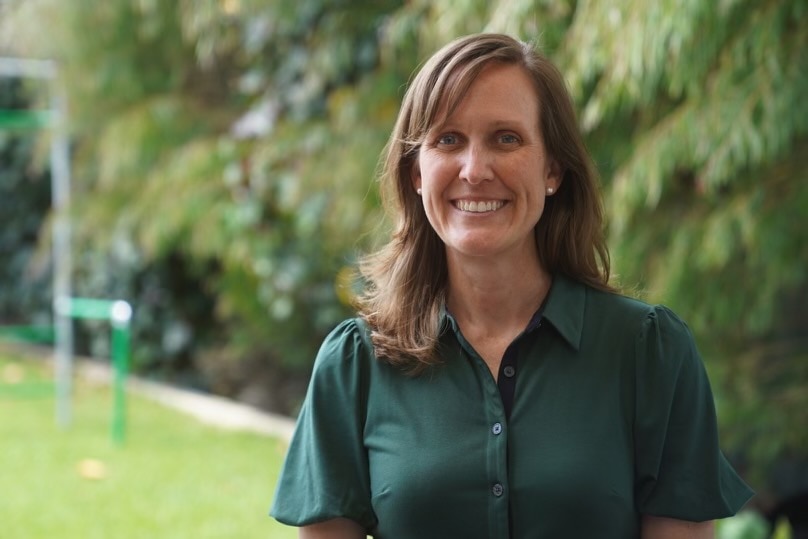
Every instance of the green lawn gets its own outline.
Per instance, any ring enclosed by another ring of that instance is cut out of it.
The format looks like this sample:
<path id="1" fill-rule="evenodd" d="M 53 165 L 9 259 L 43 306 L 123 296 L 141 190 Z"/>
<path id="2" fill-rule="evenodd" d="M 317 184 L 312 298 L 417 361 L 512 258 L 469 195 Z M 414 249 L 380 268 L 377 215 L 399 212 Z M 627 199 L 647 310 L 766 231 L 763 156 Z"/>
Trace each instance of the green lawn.
<path id="1" fill-rule="evenodd" d="M 5 539 L 184 538 L 296 538 L 296 530 L 276 523 L 267 514 L 286 444 L 278 440 L 249 433 L 235 433 L 202 425 L 192 419 L 136 396 L 129 395 L 127 443 L 116 448 L 110 440 L 111 394 L 107 388 L 76 382 L 72 427 L 66 431 L 56 427 L 53 392 L 46 385 L 53 379 L 40 361 L 27 361 L 6 352 L 0 361 L 0 535 Z"/>

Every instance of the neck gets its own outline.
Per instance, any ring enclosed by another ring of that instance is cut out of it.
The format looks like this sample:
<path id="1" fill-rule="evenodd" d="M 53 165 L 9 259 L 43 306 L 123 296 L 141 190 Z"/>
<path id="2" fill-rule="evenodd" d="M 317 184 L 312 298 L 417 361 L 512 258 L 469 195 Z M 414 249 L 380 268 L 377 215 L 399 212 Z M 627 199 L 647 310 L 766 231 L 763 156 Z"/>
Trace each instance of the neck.
<path id="1" fill-rule="evenodd" d="M 523 329 L 545 298 L 550 288 L 551 275 L 542 267 L 535 252 L 528 260 L 521 260 L 516 263 L 512 260 L 500 261 L 487 259 L 459 261 L 451 257 L 447 258 L 449 281 L 447 307 L 461 326 L 485 327 L 490 331 L 498 331 L 498 328 L 515 328 Z"/>

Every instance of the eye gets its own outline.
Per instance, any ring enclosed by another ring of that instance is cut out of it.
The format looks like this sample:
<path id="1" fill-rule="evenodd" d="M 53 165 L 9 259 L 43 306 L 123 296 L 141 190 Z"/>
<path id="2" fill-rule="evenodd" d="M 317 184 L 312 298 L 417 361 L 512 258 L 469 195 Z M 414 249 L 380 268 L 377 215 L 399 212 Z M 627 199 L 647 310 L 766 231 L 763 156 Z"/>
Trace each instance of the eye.
<path id="1" fill-rule="evenodd" d="M 511 133 L 501 133 L 498 138 L 499 142 L 510 145 L 510 144 L 514 144 L 518 143 L 520 139 L 515 134 Z"/>
<path id="2" fill-rule="evenodd" d="M 437 139 L 437 144 L 441 146 L 455 145 L 459 142 L 458 135 L 450 133 L 440 135 Z"/>

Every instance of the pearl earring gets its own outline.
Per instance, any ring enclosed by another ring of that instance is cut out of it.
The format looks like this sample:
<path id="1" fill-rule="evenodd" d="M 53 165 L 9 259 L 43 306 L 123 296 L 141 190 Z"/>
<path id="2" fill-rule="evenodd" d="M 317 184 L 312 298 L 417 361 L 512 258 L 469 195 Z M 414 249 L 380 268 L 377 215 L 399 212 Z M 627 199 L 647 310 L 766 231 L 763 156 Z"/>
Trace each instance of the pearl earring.
<path id="1" fill-rule="evenodd" d="M 422 195 L 422 189 L 417 187 L 416 192 L 419 196 Z"/>
<path id="2" fill-rule="evenodd" d="M 548 195 L 552 195 L 554 193 L 554 189 L 552 187 L 548 187 L 546 190 L 546 192 Z"/>

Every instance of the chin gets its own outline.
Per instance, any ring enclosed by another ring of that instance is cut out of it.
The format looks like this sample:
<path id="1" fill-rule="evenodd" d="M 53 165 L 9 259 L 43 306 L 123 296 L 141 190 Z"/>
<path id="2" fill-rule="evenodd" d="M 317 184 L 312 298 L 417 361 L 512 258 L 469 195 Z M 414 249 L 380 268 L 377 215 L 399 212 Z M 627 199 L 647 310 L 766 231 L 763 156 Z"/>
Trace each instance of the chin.
<path id="1" fill-rule="evenodd" d="M 467 242 L 462 244 L 457 244 L 453 246 L 447 246 L 447 253 L 451 252 L 459 256 L 466 257 L 478 257 L 483 258 L 496 256 L 502 253 L 503 247 L 500 245 L 494 245 L 487 243 L 477 242 L 471 243 Z"/>

